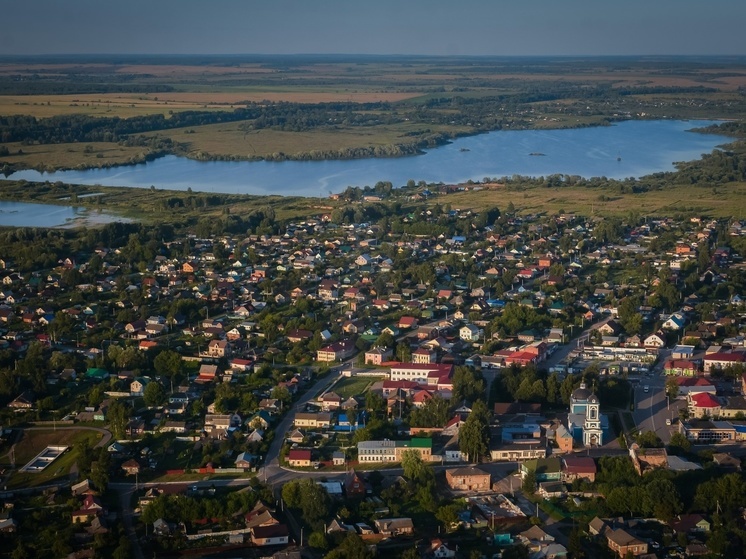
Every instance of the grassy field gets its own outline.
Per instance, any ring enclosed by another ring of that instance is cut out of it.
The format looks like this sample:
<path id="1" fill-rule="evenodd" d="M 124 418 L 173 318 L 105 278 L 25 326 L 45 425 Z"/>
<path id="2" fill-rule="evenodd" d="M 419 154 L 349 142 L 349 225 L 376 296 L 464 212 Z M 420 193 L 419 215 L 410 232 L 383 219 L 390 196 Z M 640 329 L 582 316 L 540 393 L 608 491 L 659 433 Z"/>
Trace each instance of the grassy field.
<path id="1" fill-rule="evenodd" d="M 316 88 L 284 91 L 280 88 L 222 88 L 216 91 L 211 88 L 205 91 L 182 91 L 145 94 L 134 93 L 130 94 L 114 93 L 109 94 L 39 95 L 0 95 L 0 115 L 31 115 L 41 119 L 59 115 L 84 114 L 91 116 L 118 116 L 124 118 L 154 114 L 162 114 L 167 117 L 173 112 L 193 110 L 227 110 L 244 107 L 250 102 L 260 102 L 264 101 L 306 103 L 343 102 L 374 102 L 397 101 L 419 97 L 419 92 L 356 91 Z"/>
<path id="2" fill-rule="evenodd" d="M 147 153 L 147 148 L 121 146 L 115 143 L 101 142 L 33 145 L 24 145 L 16 142 L 3 144 L 11 154 L 2 158 L 5 163 L 12 164 L 21 163 L 29 167 L 38 168 L 42 167 L 47 168 L 73 168 L 79 166 L 97 166 L 111 164 L 124 164 L 137 155 Z"/>
<path id="3" fill-rule="evenodd" d="M 22 437 L 15 447 L 15 463 L 18 470 L 45 448 L 50 445 L 61 445 L 71 447 L 67 452 L 57 459 L 44 470 L 38 473 L 28 473 L 14 472 L 7 484 L 10 488 L 37 486 L 45 484 L 68 475 L 78 456 L 76 447 L 86 440 L 91 447 L 96 445 L 102 437 L 100 433 L 88 430 L 47 429 L 43 430 L 24 430 Z M 4 468 L 10 467 L 9 456 L 0 457 L 0 462 Z"/>
<path id="4" fill-rule="evenodd" d="M 746 216 L 746 183 L 731 183 L 726 186 L 715 188 L 696 186 L 679 186 L 657 191 L 634 194 L 611 194 L 590 188 L 574 187 L 549 188 L 535 187 L 522 190 L 511 190 L 499 186 L 491 188 L 462 192 L 434 198 L 433 203 L 450 203 L 453 208 L 477 210 L 489 206 L 505 208 L 511 201 L 518 211 L 524 213 L 546 213 L 555 214 L 561 211 L 583 215 L 607 216 L 624 215 L 631 211 L 651 216 L 684 214 L 742 218 Z"/>
<path id="5" fill-rule="evenodd" d="M 319 151 L 375 147 L 414 141 L 416 137 L 411 135 L 428 130 L 432 133 L 447 132 L 466 133 L 471 130 L 465 127 L 427 126 L 407 122 L 395 124 L 375 126 L 357 127 L 338 126 L 333 128 L 296 132 L 269 129 L 253 130 L 243 130 L 245 123 L 226 123 L 162 131 L 152 134 L 170 138 L 177 142 L 187 144 L 189 152 L 204 152 L 212 154 L 224 154 L 242 157 L 262 157 L 279 152 L 291 155 Z"/>
<path id="6" fill-rule="evenodd" d="M 343 400 L 347 399 L 351 397 L 361 395 L 368 390 L 369 387 L 376 382 L 383 379 L 385 376 L 377 377 L 367 377 L 353 376 L 342 379 L 334 386 L 333 391 L 341 396 Z"/>

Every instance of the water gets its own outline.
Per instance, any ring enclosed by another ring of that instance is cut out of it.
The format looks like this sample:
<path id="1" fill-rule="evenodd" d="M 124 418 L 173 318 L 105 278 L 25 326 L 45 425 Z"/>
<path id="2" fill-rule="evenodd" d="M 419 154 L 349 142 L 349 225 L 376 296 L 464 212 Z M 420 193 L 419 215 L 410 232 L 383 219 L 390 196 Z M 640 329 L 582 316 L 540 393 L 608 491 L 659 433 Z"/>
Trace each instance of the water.
<path id="1" fill-rule="evenodd" d="M 268 194 L 322 196 L 343 191 L 346 187 L 372 185 L 379 181 L 390 181 L 396 186 L 403 186 L 408 180 L 451 183 L 514 175 L 543 176 L 559 173 L 586 177 L 603 176 L 620 179 L 674 170 L 673 162 L 693 160 L 732 140 L 723 136 L 686 132 L 692 128 L 706 126 L 717 121 L 626 121 L 612 126 L 559 130 L 498 131 L 459 139 L 450 144 L 429 150 L 423 155 L 389 159 L 264 162 L 202 162 L 170 155 L 144 164 L 103 169 L 75 170 L 46 173 L 30 170 L 15 172 L 9 179 L 61 181 L 66 183 L 167 189 L 264 195 Z"/>
<path id="2" fill-rule="evenodd" d="M 0 201 L 0 226 L 23 227 L 66 227 L 85 226 L 109 223 L 115 221 L 129 221 L 105 212 L 101 212 L 80 207 L 63 206 L 11 201 Z"/>

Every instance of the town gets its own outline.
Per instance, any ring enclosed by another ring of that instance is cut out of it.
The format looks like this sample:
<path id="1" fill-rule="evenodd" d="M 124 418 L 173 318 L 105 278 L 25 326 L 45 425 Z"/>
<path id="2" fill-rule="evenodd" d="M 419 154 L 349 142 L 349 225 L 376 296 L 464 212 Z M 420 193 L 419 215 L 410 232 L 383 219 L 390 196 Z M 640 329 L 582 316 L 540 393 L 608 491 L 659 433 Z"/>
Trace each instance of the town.
<path id="1" fill-rule="evenodd" d="M 195 229 L 115 223 L 87 231 L 13 230 L 2 235 L 0 308 L 1 488 L 0 538 L 13 559 L 42 554 L 52 557 L 166 557 L 198 550 L 201 557 L 372 557 L 374 553 L 403 557 L 736 557 L 744 549 L 746 486 L 741 469 L 746 449 L 746 273 L 746 224 L 738 220 L 629 216 L 603 219 L 569 213 L 533 214 L 508 206 L 477 211 L 452 209 L 446 189 L 415 184 L 398 203 L 377 194 L 303 219 L 281 220 L 268 208 Z"/>

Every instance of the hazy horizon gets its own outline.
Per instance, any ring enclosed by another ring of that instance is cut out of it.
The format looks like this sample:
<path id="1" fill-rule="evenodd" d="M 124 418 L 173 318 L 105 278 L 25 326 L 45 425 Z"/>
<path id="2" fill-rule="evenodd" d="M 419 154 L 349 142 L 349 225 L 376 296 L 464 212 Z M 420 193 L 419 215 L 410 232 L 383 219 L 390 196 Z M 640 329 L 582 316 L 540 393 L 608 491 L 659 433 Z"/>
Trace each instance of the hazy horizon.
<path id="1" fill-rule="evenodd" d="M 3 11 L 5 24 L 0 39 L 0 56 L 101 55 L 253 55 L 448 56 L 495 56 L 516 57 L 563 56 L 746 56 L 746 42 L 742 37 L 742 22 L 746 20 L 746 3 L 741 0 L 659 0 L 655 2 L 628 0 L 617 5 L 596 0 L 527 0 L 523 2 L 502 2 L 495 0 L 463 0 L 458 4 L 443 0 L 380 0 L 375 4 L 343 0 L 324 0 L 323 4 L 296 0 L 278 0 L 268 3 L 233 0 L 131 0 L 125 3 L 111 3 L 94 0 L 34 0 L 9 4 Z"/>

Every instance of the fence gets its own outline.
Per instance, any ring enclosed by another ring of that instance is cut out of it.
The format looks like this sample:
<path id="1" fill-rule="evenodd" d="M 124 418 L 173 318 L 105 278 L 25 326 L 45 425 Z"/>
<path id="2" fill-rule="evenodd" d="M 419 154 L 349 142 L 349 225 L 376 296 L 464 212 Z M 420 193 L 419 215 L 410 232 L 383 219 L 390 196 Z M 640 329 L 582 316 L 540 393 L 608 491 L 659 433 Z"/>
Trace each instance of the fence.
<path id="1" fill-rule="evenodd" d="M 166 475 L 181 475 L 187 473 L 210 474 L 243 474 L 248 472 L 249 468 L 213 468 L 203 467 L 205 468 L 189 469 L 191 470 L 180 469 L 166 470 Z"/>
<path id="2" fill-rule="evenodd" d="M 193 541 L 209 537 L 219 537 L 243 534 L 247 534 L 250 533 L 250 528 L 243 528 L 241 529 L 234 530 L 215 532 L 211 532 L 194 534 L 190 534 L 186 535 L 187 540 Z"/>

